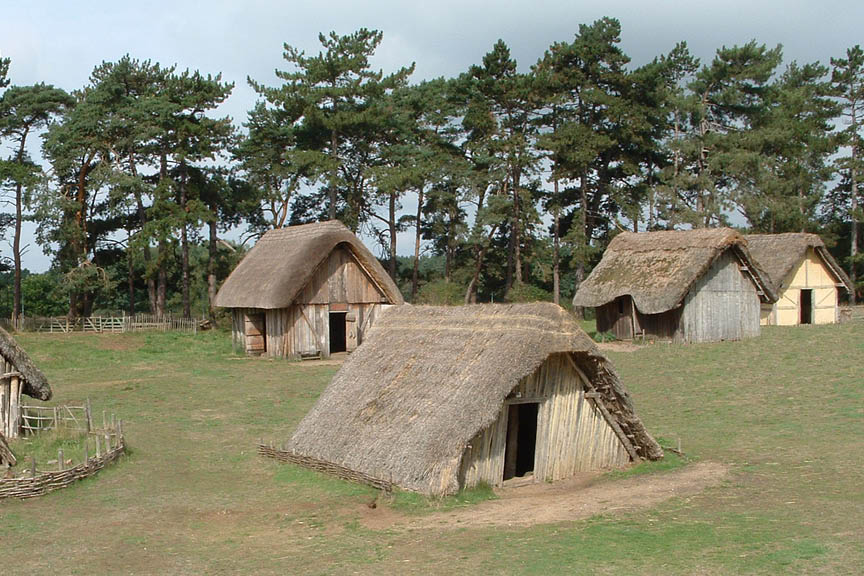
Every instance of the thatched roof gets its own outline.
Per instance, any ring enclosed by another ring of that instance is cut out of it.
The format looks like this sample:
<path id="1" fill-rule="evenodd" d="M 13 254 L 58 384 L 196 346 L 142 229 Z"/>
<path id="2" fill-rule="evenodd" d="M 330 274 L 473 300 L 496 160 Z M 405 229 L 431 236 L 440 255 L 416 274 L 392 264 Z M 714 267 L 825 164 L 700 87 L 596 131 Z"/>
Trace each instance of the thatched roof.
<path id="1" fill-rule="evenodd" d="M 767 273 L 773 289 L 778 293 L 783 290 L 791 279 L 791 271 L 798 266 L 805 257 L 809 248 L 813 248 L 822 259 L 838 281 L 848 291 L 852 290 L 851 280 L 829 252 L 821 238 L 817 234 L 801 233 L 785 233 L 781 234 L 752 234 L 746 236 L 749 250 L 762 269 Z"/>
<path id="2" fill-rule="evenodd" d="M 638 310 L 644 314 L 658 314 L 679 307 L 692 286 L 726 250 L 732 249 L 745 264 L 763 299 L 767 301 L 775 301 L 776 297 L 765 275 L 753 261 L 746 246 L 746 241 L 742 235 L 728 228 L 679 231 L 664 231 L 637 233 L 624 232 L 616 236 L 609 245 L 600 262 L 578 288 L 573 300 L 574 306 L 595 307 L 604 305 L 621 296 L 631 295 Z"/>
<path id="3" fill-rule="evenodd" d="M 355 235 L 340 222 L 335 220 L 271 230 L 263 235 L 227 279 L 217 294 L 215 305 L 221 307 L 275 309 L 288 307 L 305 285 L 309 282 L 318 266 L 327 259 L 331 252 L 340 245 L 347 247 L 360 264 L 385 295 L 389 303 L 402 304 L 403 299 L 396 285 L 374 256 Z"/>
<path id="4" fill-rule="evenodd" d="M 43 400 L 49 400 L 53 394 L 45 376 L 32 362 L 26 353 L 8 332 L 0 328 L 0 355 L 20 373 L 23 385 L 22 392 L 31 397 Z"/>
<path id="5" fill-rule="evenodd" d="M 289 446 L 293 452 L 394 483 L 400 487 L 429 494 L 447 494 L 457 490 L 459 464 L 467 444 L 476 434 L 494 422 L 505 400 L 521 379 L 531 374 L 553 353 L 568 353 L 592 381 L 623 430 L 632 436 L 632 442 L 641 457 L 660 458 L 662 451 L 635 414 L 629 397 L 610 363 L 565 310 L 551 303 L 527 304 L 492 304 L 458 307 L 396 306 L 380 314 L 364 343 L 347 360 L 291 438 Z"/>

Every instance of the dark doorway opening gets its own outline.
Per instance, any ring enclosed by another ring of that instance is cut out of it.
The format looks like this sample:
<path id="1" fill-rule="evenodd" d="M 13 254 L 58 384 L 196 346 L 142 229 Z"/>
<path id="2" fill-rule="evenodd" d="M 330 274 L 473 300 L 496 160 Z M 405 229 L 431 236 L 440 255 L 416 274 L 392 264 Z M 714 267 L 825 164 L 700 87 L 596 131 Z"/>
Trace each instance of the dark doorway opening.
<path id="1" fill-rule="evenodd" d="M 508 409 L 507 439 L 505 449 L 505 460 L 503 480 L 508 480 L 515 477 L 522 477 L 534 471 L 538 410 L 539 403 L 533 403 L 511 404 Z"/>
<path id="2" fill-rule="evenodd" d="M 346 312 L 329 312 L 329 331 L 330 353 L 346 352 Z"/>
<path id="3" fill-rule="evenodd" d="M 800 324 L 812 324 L 813 308 L 813 289 L 802 289 L 800 292 Z"/>

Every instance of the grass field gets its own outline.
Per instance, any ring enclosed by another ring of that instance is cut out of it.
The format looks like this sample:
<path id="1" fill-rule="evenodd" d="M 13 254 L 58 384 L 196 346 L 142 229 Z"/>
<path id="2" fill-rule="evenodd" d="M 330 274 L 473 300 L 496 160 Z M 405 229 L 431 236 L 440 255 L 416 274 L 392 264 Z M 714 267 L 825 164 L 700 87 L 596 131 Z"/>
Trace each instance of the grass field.
<path id="1" fill-rule="evenodd" d="M 0 501 L 1 574 L 381 574 L 694 574 L 861 573 L 864 559 L 864 322 L 838 326 L 766 329 L 758 341 L 680 347 L 660 344 L 611 355 L 649 430 L 670 446 L 680 440 L 688 457 L 725 463 L 732 469 L 729 480 L 694 497 L 673 500 L 643 511 L 533 528 L 367 529 L 357 520 L 375 497 L 374 491 L 255 456 L 256 439 L 286 439 L 335 372 L 337 366 L 234 358 L 226 334 L 24 335 L 19 340 L 49 376 L 58 403 L 92 399 L 95 414 L 105 409 L 122 417 L 131 455 L 93 479 L 34 501 Z M 394 514 L 426 514 L 431 506 L 410 497 L 379 505 Z M 445 505 L 474 505 L 488 494 L 471 494 Z M 662 465 L 646 473 L 663 474 Z"/>

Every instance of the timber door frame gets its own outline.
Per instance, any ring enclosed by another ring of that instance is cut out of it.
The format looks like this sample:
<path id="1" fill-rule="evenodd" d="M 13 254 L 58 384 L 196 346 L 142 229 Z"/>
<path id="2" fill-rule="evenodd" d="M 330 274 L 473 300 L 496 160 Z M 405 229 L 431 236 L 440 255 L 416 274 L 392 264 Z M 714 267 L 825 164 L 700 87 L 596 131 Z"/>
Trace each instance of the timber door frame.
<path id="1" fill-rule="evenodd" d="M 799 290 L 799 316 L 798 320 L 799 324 L 813 324 L 814 322 L 815 311 L 814 290 L 810 288 L 803 288 Z M 805 300 L 808 302 L 806 309 L 806 319 L 805 316 Z M 807 298 L 805 299 L 805 293 L 807 294 Z"/>
<path id="2" fill-rule="evenodd" d="M 509 481 L 524 478 L 526 473 L 521 476 L 516 476 L 516 468 L 518 464 L 519 442 L 518 443 L 519 432 L 517 427 L 516 432 L 512 432 L 510 413 L 514 407 L 518 410 L 524 405 L 529 404 L 533 405 L 536 411 L 534 436 L 533 457 L 533 463 L 531 473 L 536 481 L 536 471 L 538 467 L 538 447 L 541 411 L 541 406 L 548 399 L 544 397 L 516 397 L 507 399 L 503 406 L 505 423 L 503 427 L 504 439 L 504 451 L 502 458 L 501 477 L 499 481 L 499 486 Z M 507 478 L 508 468 L 508 453 L 512 453 L 510 449 L 511 441 L 515 443 L 516 452 L 512 459 L 513 475 Z M 510 437 L 515 435 L 515 439 Z"/>

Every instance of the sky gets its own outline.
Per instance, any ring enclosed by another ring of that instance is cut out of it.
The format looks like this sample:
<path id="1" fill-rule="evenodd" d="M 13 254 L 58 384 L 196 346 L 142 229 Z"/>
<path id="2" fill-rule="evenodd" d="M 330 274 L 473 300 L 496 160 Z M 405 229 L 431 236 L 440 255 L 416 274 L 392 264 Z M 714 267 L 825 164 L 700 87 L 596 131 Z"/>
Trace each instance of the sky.
<path id="1" fill-rule="evenodd" d="M 859 25 L 864 19 L 864 1 L 751 0 L 718 2 L 667 0 L 560 0 L 510 1 L 440 0 L 435 2 L 334 0 L 324 2 L 259 0 L 159 1 L 118 2 L 41 0 L 37 2 L 4 0 L 0 2 L 0 55 L 12 58 L 11 77 L 13 84 L 24 85 L 43 81 L 72 91 L 85 85 L 94 66 L 126 55 L 214 74 L 235 83 L 234 93 L 218 111 L 231 116 L 239 127 L 257 97 L 246 81 L 247 76 L 265 84 L 277 85 L 273 70 L 281 68 L 284 42 L 313 54 L 319 52 L 318 32 L 346 34 L 363 27 L 381 30 L 385 37 L 371 64 L 388 72 L 416 62 L 413 82 L 442 76 L 453 77 L 480 61 L 496 40 L 503 39 L 524 71 L 537 61 L 552 42 L 571 40 L 579 25 L 607 16 L 621 20 L 623 49 L 637 66 L 671 50 L 677 41 L 686 41 L 694 55 L 707 62 L 718 47 L 745 43 L 753 39 L 771 46 L 782 43 L 785 61 L 828 63 L 830 58 L 844 55 L 847 48 L 864 41 Z M 33 271 L 45 271 L 51 260 L 35 242 L 32 223 L 25 226 L 25 244 L 31 245 L 24 257 L 24 266 Z M 12 256 L 8 241 L 0 241 L 0 256 Z M 401 254 L 409 242 L 401 240 Z"/>

